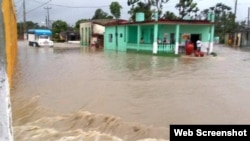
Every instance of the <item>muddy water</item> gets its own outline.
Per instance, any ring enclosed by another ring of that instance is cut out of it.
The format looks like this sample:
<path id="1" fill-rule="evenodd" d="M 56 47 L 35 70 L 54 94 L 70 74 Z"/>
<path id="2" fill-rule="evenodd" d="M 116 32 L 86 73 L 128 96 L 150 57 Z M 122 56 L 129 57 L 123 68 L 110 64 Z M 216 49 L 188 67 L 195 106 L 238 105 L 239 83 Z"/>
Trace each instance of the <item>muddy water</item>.
<path id="1" fill-rule="evenodd" d="M 15 139 L 23 141 L 28 140 L 40 141 L 47 140 L 53 141 L 58 140 L 62 141 L 95 140 L 133 141 L 138 140 L 169 140 L 169 131 L 168 129 L 170 124 L 250 124 L 250 86 L 250 75 L 249 71 L 250 65 L 250 52 L 248 51 L 219 46 L 215 46 L 215 51 L 218 55 L 217 57 L 207 56 L 203 58 L 199 58 L 183 56 L 178 58 L 155 56 L 131 53 L 97 50 L 93 48 L 87 48 L 64 50 L 49 48 L 39 48 L 29 47 L 23 42 L 19 42 L 18 60 L 15 77 L 15 84 L 11 95 L 12 99 Z"/>

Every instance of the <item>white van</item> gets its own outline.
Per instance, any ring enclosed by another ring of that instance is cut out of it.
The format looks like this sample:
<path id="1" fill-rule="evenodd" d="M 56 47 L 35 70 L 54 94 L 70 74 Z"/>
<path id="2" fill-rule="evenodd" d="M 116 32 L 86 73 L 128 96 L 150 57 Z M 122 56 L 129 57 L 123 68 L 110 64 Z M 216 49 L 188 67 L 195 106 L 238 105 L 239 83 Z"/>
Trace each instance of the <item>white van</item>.
<path id="1" fill-rule="evenodd" d="M 28 41 L 30 46 L 37 46 L 39 47 L 44 46 L 48 46 L 53 47 L 54 45 L 53 41 L 51 41 L 51 37 L 52 33 L 50 30 L 46 29 L 29 29 L 28 32 Z"/>

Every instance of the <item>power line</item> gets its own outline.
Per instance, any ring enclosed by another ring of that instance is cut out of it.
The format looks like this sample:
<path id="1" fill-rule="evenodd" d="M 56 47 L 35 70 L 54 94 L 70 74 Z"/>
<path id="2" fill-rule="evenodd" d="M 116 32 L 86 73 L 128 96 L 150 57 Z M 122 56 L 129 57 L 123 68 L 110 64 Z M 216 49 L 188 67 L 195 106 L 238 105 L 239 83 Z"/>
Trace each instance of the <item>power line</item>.
<path id="1" fill-rule="evenodd" d="M 50 3 L 50 5 L 55 6 L 67 8 L 98 8 L 109 7 L 109 5 L 95 6 L 70 6 L 66 5 L 56 4 Z M 41 3 L 45 3 L 40 1 L 35 0 L 32 1 L 34 2 Z"/>
<path id="2" fill-rule="evenodd" d="M 43 4 L 42 4 L 39 6 L 28 11 L 27 13 L 29 13 L 35 10 L 36 10 L 41 7 L 49 3 L 51 0 L 48 1 L 44 3 L 43 1 Z"/>

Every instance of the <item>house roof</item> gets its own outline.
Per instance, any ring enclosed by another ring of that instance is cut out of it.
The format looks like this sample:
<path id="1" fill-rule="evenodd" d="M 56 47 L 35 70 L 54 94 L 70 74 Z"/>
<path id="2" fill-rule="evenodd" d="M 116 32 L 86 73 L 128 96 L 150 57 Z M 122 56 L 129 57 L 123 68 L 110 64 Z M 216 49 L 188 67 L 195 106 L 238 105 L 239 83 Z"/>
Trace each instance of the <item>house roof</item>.
<path id="1" fill-rule="evenodd" d="M 84 21 L 81 23 L 93 22 L 91 23 L 102 25 L 104 26 L 110 23 L 115 23 L 117 20 L 115 19 L 94 19 L 92 20 Z M 118 19 L 118 21 L 121 21 L 119 22 L 123 21 L 123 22 L 128 20 Z"/>
<path id="2" fill-rule="evenodd" d="M 134 22 L 125 21 L 121 21 L 115 22 L 117 21 L 110 22 L 104 25 L 107 26 L 122 25 L 126 25 L 141 24 L 152 24 L 156 23 L 161 24 L 198 24 L 196 25 L 200 24 L 198 25 L 202 24 L 207 25 L 214 24 L 214 23 L 207 20 L 173 20 L 159 19 L 158 21 L 150 20 L 150 21 Z"/>

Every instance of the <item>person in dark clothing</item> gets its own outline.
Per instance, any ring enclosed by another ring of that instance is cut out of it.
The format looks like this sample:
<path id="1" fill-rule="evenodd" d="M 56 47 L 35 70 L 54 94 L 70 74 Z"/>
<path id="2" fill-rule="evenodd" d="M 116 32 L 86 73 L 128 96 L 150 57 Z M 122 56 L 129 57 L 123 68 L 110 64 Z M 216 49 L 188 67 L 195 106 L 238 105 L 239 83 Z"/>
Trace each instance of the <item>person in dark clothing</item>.
<path id="1" fill-rule="evenodd" d="M 170 49 L 173 50 L 174 49 L 175 39 L 173 38 L 171 38 L 170 43 Z"/>

